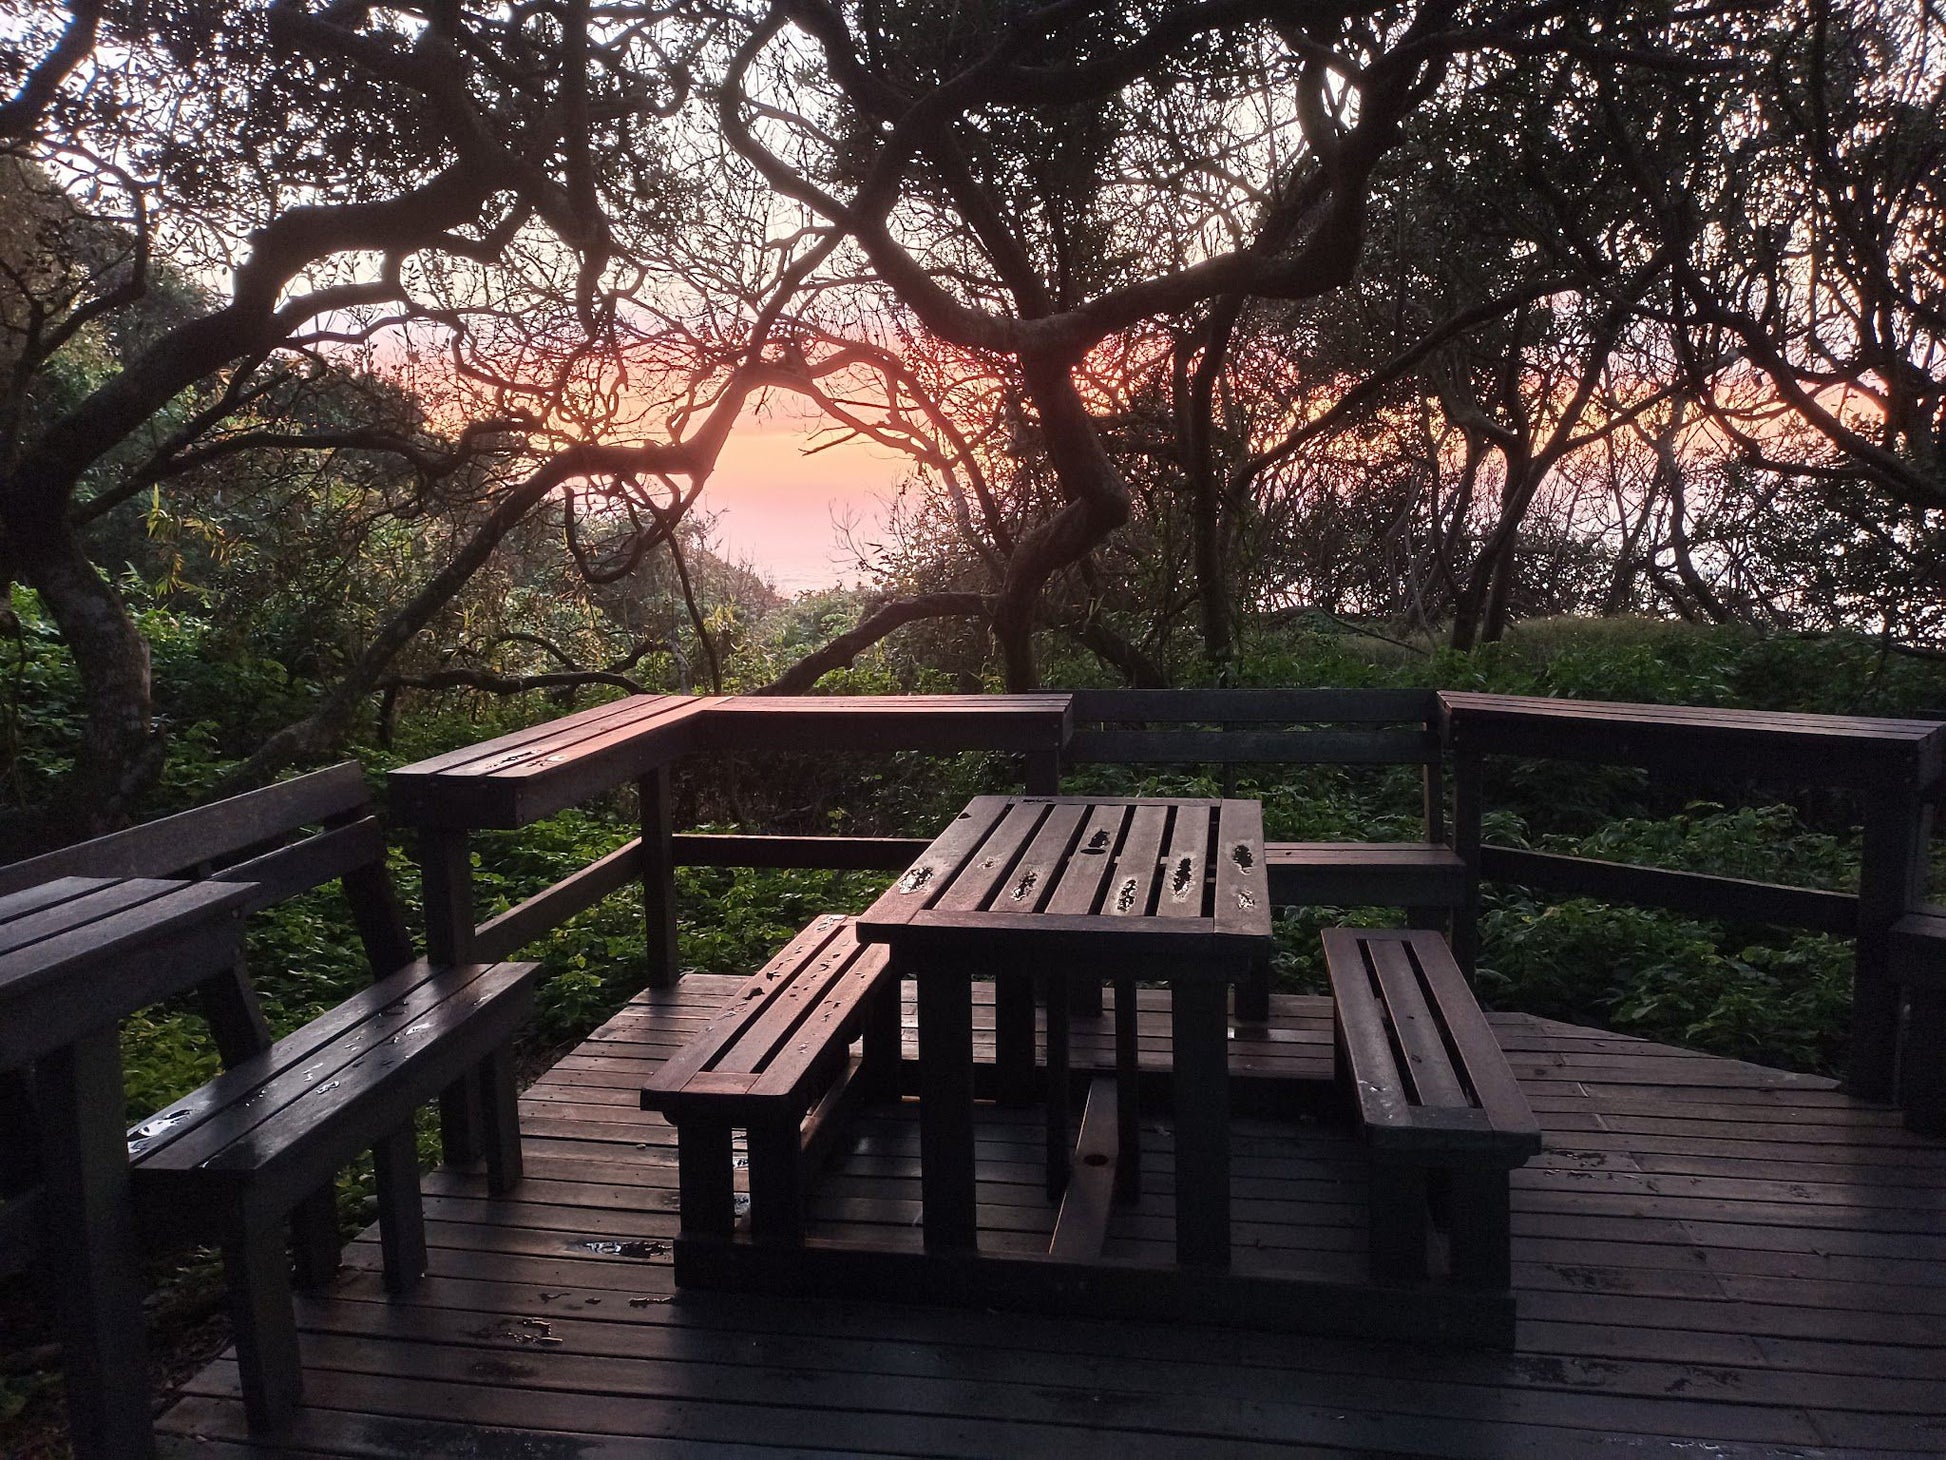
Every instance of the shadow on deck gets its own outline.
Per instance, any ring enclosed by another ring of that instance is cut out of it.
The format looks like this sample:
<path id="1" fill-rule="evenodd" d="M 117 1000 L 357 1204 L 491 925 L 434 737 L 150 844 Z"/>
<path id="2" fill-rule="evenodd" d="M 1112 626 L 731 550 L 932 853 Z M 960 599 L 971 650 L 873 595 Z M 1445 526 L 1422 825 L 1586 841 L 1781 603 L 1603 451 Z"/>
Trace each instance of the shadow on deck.
<path id="1" fill-rule="evenodd" d="M 279 1446 L 248 1446 L 232 1359 L 210 1365 L 161 1421 L 164 1454 L 466 1455 L 480 1460 L 785 1452 L 1101 1456 L 1351 1453 L 1503 1456 L 1946 1453 L 1946 1144 L 1906 1133 L 1896 1112 L 1851 1101 L 1828 1082 L 1515 1014 L 1489 1016 L 1547 1136 L 1546 1154 L 1512 1176 L 1519 1345 L 1513 1354 L 1415 1348 L 1259 1333 L 903 1306 L 674 1293 L 669 1262 L 676 1198 L 673 1130 L 636 1107 L 642 1077 L 717 1008 L 737 981 L 691 974 L 675 992 L 643 995 L 530 1089 L 523 1104 L 529 1175 L 513 1200 L 487 1201 L 482 1178 L 440 1172 L 427 1178 L 431 1276 L 408 1302 L 387 1301 L 369 1233 L 329 1294 L 300 1301 L 308 1404 Z M 1306 1265 L 1362 1267 L 1364 1194 L 1355 1141 L 1329 1126 L 1239 1119 L 1233 1173 L 1238 1264 L 1301 1252 Z M 871 1226 L 874 1241 L 918 1243 L 917 1121 L 888 1106 L 865 1114 L 816 1192 L 818 1227 Z M 1054 1213 L 1041 1194 L 1037 1116 L 991 1110 L 979 1133 L 981 1221 L 996 1243 L 1045 1241 Z M 1282 998 L 1265 1037 L 1235 1043 L 1236 1068 L 1325 1077 L 1329 1066 L 1329 1001 Z M 1170 1241 L 1168 1131 L 1150 1127 L 1144 1203 L 1116 1219 L 1109 1251 L 1131 1257 Z M 1144 993 L 1144 1063 L 1166 1064 L 1166 992 Z M 1110 1062 L 1108 1024 L 1076 1019 L 1076 1066 Z"/>

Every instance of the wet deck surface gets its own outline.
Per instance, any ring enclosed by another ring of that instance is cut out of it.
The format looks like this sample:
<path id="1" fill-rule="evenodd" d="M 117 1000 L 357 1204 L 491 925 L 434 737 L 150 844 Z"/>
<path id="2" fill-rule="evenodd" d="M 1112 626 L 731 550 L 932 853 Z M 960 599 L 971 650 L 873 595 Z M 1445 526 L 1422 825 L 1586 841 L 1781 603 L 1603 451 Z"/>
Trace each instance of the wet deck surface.
<path id="1" fill-rule="evenodd" d="M 539 1460 L 669 1454 L 865 1453 L 1088 1457 L 1338 1453 L 1527 1456 L 1946 1453 L 1946 1143 L 1908 1135 L 1895 1114 L 1849 1100 L 1826 1082 L 1514 1014 L 1490 1017 L 1548 1136 L 1544 1157 L 1514 1174 L 1514 1263 L 1521 1318 L 1515 1353 L 1438 1350 L 1241 1331 L 973 1312 L 858 1300 L 824 1305 L 675 1292 L 669 1278 L 676 1189 L 673 1131 L 635 1106 L 643 1075 L 715 1011 L 737 981 L 692 974 L 675 993 L 645 995 L 535 1085 L 522 1103 L 529 1176 L 514 1199 L 488 1201 L 481 1178 L 439 1172 L 426 1178 L 431 1275 L 408 1301 L 387 1301 L 369 1233 L 330 1293 L 300 1300 L 308 1405 L 279 1444 L 247 1444 L 233 1361 L 219 1359 L 159 1423 L 167 1456 L 261 1453 Z M 1354 1141 L 1328 1125 L 1240 1119 L 1233 1179 L 1238 1266 L 1272 1260 L 1355 1274 L 1362 1262 L 1363 1186 Z M 917 1245 L 917 1122 L 891 1106 L 855 1121 L 849 1147 L 817 1186 L 817 1229 Z M 1033 1113 L 991 1110 L 980 1129 L 981 1216 L 995 1244 L 1044 1242 L 1054 1214 L 1039 1192 L 1039 1127 Z M 1323 1078 L 1329 1069 L 1329 1008 L 1323 999 L 1277 999 L 1269 1037 L 1236 1043 L 1237 1068 Z M 1115 1220 L 1111 1254 L 1167 1250 L 1170 1170 L 1166 1119 L 1154 1121 L 1144 1204 Z M 1166 993 L 1144 993 L 1144 1063 L 1167 1062 Z M 1076 1020 L 1076 1064 L 1107 1061 L 1107 1025 Z"/>

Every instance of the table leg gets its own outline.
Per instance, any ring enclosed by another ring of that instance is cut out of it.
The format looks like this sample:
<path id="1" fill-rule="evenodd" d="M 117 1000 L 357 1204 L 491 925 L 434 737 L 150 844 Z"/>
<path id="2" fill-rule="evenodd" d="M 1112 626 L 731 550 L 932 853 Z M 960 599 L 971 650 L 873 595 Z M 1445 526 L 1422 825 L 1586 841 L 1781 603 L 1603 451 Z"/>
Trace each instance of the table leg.
<path id="1" fill-rule="evenodd" d="M 1117 980 L 1114 986 L 1117 1145 L 1115 1197 L 1129 1203 L 1139 1198 L 1141 1153 L 1137 985 L 1131 980 Z"/>
<path id="2" fill-rule="evenodd" d="M 1003 1103 L 1017 1105 L 1030 1103 L 1037 1093 L 1038 1083 L 1035 1077 L 1035 1008 L 1032 979 L 1027 973 L 998 974 L 995 979 L 996 1073 L 999 1098 Z"/>
<path id="3" fill-rule="evenodd" d="M 962 969 L 922 968 L 917 973 L 921 1116 L 921 1154 L 924 1245 L 928 1251 L 968 1250 L 976 1246 L 976 1209 L 971 982 Z"/>
<path id="4" fill-rule="evenodd" d="M 1230 1259 L 1229 1126 L 1227 1048 L 1227 989 L 1221 980 L 1204 976 L 1176 981 L 1172 990 L 1175 1109 L 1177 1256 L 1179 1266 L 1227 1267 Z"/>
<path id="5" fill-rule="evenodd" d="M 150 1456 L 154 1454 L 139 1264 L 136 1253 L 125 1140 L 124 1097 L 118 1031 L 113 1025 L 38 1061 L 36 1075 L 50 1248 L 58 1268 L 71 1438 L 75 1454 L 83 1460 Z"/>

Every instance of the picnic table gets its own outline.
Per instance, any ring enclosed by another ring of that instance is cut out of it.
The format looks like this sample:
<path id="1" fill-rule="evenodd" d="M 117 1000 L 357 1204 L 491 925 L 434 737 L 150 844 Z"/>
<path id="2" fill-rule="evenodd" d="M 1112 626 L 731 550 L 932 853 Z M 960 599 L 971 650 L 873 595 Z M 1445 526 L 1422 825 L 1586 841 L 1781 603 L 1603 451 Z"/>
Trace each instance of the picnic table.
<path id="1" fill-rule="evenodd" d="M 1110 1099 L 1090 1098 L 1081 1136 L 1080 1189 L 1067 1193 L 1051 1250 L 1069 1258 L 1100 1251 L 1111 1191 L 1132 1194 L 1140 1161 L 1135 987 L 1138 981 L 1168 984 L 1172 1001 L 1177 1255 L 1180 1266 L 1225 1267 L 1230 1253 L 1228 1049 L 1228 986 L 1247 979 L 1272 948 L 1260 805 L 1246 800 L 993 795 L 975 799 L 857 922 L 860 940 L 888 944 L 896 967 L 918 983 L 923 1230 L 928 1251 L 948 1252 L 977 1246 L 971 981 L 996 970 L 996 1056 L 1003 1095 L 1031 1082 L 1034 1050 L 1033 978 L 1046 982 L 1049 1188 L 1068 1184 L 1067 984 L 1109 980 L 1116 986 L 1116 1077 Z"/>
<path id="2" fill-rule="evenodd" d="M 32 1068 L 37 1120 L 42 1138 L 43 1226 L 59 1254 L 59 1283 L 72 1440 L 77 1456 L 121 1460 L 153 1453 L 139 1267 L 129 1189 L 119 1022 L 127 1014 L 220 977 L 240 959 L 242 914 L 254 889 L 247 883 L 186 882 L 172 879 L 65 877 L 0 898 L 0 1072 Z"/>

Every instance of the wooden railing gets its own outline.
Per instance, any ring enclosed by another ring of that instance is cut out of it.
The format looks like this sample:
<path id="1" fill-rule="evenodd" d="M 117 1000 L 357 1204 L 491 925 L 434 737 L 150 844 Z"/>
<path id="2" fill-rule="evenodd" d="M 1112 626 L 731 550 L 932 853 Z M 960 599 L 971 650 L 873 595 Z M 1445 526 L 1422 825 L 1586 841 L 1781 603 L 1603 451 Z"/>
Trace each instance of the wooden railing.
<path id="1" fill-rule="evenodd" d="M 1476 959 L 1479 882 L 1514 882 L 1554 896 L 1579 896 L 1854 937 L 1857 951 L 1849 1087 L 1871 1099 L 1895 1094 L 1901 992 L 1889 960 L 1892 924 L 1920 904 L 1931 808 L 1946 780 L 1946 725 L 1930 722 L 1727 711 L 1408 690 L 1085 691 L 1050 695 L 775 699 L 736 697 L 672 705 L 667 697 L 645 697 L 639 754 L 617 750 L 629 715 L 575 716 L 559 734 L 510 737 L 469 765 L 450 799 L 442 782 L 464 753 L 395 772 L 408 818 L 425 827 L 429 924 L 455 945 L 449 956 L 506 957 L 638 878 L 648 892 L 651 979 L 675 977 L 673 869 L 679 865 L 898 871 L 925 845 L 912 838 L 676 834 L 668 823 L 668 765 L 728 752 L 981 751 L 1020 755 L 1029 791 L 1058 791 L 1062 768 L 1091 764 L 1204 764 L 1232 780 L 1238 767 L 1306 764 L 1419 766 L 1423 778 L 1425 839 L 1451 846 L 1465 863 L 1469 890 L 1450 927 L 1455 951 L 1470 974 Z M 1843 787 L 1860 793 L 1864 838 L 1857 895 L 1482 844 L 1484 761 L 1495 755 L 1638 766 L 1691 783 L 1728 780 L 1794 788 Z M 469 826 L 526 824 L 510 807 L 554 808 L 632 782 L 644 786 L 644 835 L 475 928 L 463 844 Z M 468 807 L 500 808 L 497 820 L 472 820 Z M 521 778 L 503 795 L 491 784 L 502 774 Z"/>

